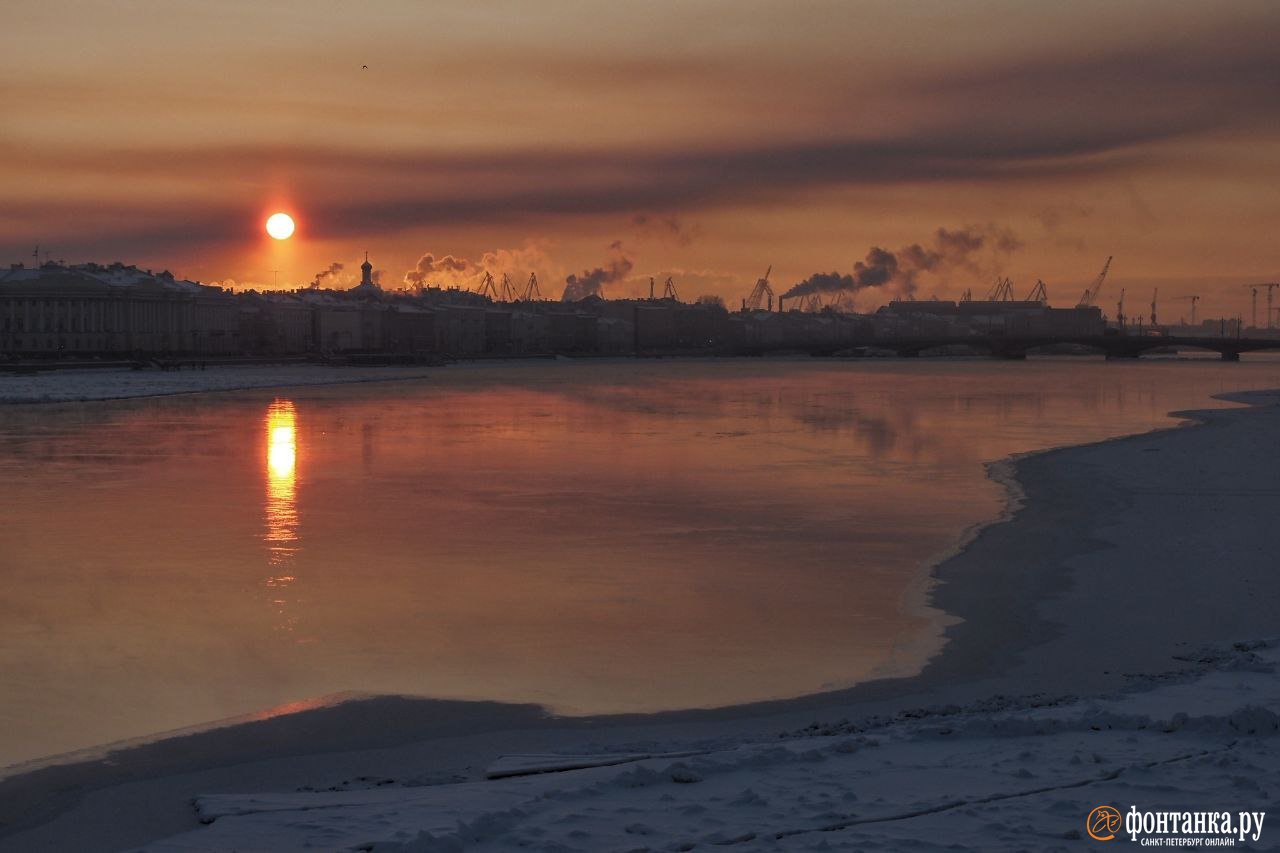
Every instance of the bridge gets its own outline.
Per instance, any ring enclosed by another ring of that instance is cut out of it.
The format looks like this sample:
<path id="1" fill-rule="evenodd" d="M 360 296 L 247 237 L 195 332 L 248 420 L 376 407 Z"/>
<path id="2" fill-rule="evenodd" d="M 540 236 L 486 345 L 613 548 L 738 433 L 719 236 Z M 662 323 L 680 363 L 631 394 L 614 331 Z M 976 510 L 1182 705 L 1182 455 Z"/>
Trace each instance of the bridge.
<path id="1" fill-rule="evenodd" d="M 1030 336 L 994 334 L 958 336 L 887 337 L 799 347 L 780 344 L 767 349 L 804 349 L 815 355 L 831 355 L 852 350 L 888 350 L 902 357 L 913 357 L 929 350 L 951 347 L 963 347 L 986 352 L 994 357 L 1008 359 L 1025 359 L 1029 352 L 1067 345 L 1082 347 L 1104 354 L 1108 359 L 1136 359 L 1146 352 L 1162 349 L 1195 349 L 1218 352 L 1225 361 L 1239 361 L 1241 353 L 1266 350 L 1280 350 L 1280 337 L 1259 338 L 1195 337 L 1144 335 Z"/>

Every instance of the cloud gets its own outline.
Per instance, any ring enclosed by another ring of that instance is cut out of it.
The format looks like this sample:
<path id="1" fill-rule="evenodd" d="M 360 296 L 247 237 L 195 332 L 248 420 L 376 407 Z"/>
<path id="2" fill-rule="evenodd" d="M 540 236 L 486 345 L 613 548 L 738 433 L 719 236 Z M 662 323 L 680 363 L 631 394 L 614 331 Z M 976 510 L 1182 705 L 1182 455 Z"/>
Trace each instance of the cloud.
<path id="1" fill-rule="evenodd" d="M 93 174 L 141 186 L 270 186 L 276 174 L 290 175 L 311 237 L 334 240 L 441 225 L 460 226 L 625 213 L 642 233 L 683 243 L 698 236 L 683 220 L 693 211 L 793 200 L 827 188 L 915 185 L 998 184 L 1100 174 L 1123 176 L 1178 153 L 1166 143 L 1221 134 L 1274 137 L 1280 124 L 1280 51 L 1275 51 L 1271 14 L 1259 25 L 1198 33 L 1185 40 L 1153 32 L 1151 44 L 1062 49 L 1027 58 L 994 61 L 979 69 L 933 64 L 927 77 L 907 71 L 861 101 L 830 105 L 855 118 L 850 122 L 796 121 L 783 139 L 773 133 L 707 133 L 695 142 L 640 138 L 632 144 L 559 145 L 544 141 L 494 150 L 463 146 L 450 150 L 362 149 L 349 137 L 335 145 L 244 144 L 167 147 L 162 142 L 126 149 L 16 141 L 0 144 L 0 157 L 29 176 Z M 45 194 L 7 200 L 14 244 L 49 231 L 81 234 L 86 245 L 172 247 L 233 242 L 258 229 L 256 208 L 206 199 L 195 214 L 176 193 L 171 204 L 133 201 L 133 193 L 116 193 L 92 204 L 52 200 Z"/>
<path id="2" fill-rule="evenodd" d="M 1086 240 L 1077 234 L 1069 233 L 1068 229 L 1073 223 L 1089 218 L 1093 213 L 1093 207 L 1070 203 L 1059 203 L 1046 206 L 1036 214 L 1036 218 L 1045 234 L 1053 245 L 1082 252 L 1086 247 Z"/>

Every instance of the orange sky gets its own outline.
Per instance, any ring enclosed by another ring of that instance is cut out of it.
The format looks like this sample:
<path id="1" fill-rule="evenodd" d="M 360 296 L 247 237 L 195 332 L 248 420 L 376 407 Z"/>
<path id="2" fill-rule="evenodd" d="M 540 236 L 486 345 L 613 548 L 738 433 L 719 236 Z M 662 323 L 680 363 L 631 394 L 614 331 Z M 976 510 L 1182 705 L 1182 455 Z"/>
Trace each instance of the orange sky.
<path id="1" fill-rule="evenodd" d="M 484 265 L 522 280 L 535 269 L 546 293 L 559 294 L 567 274 L 625 259 L 632 266 L 605 290 L 614 297 L 647 291 L 648 276 L 674 275 L 684 298 L 716 291 L 735 304 L 769 264 L 783 289 L 819 270 L 847 272 L 873 248 L 931 247 L 939 227 L 987 236 L 981 250 L 917 280 L 920 295 L 986 289 L 997 270 L 1014 278 L 1020 295 L 1041 276 L 1056 304 L 1072 303 L 1108 254 L 1116 257 L 1106 308 L 1127 283 L 1144 303 L 1155 283 L 1168 295 L 1202 293 L 1201 315 L 1248 313 L 1247 283 L 1280 276 L 1280 198 L 1274 190 L 1280 178 L 1280 7 L 1271 2 L 775 2 L 525 3 L 181 2 L 146 0 L 108 4 L 24 0 L 9 7 L 0 122 L 1 247 L 10 262 L 29 260 L 37 243 L 69 261 L 120 259 L 210 281 L 302 284 L 335 262 L 345 265 L 334 283 L 346 282 L 368 248 L 385 285 L 399 285 L 424 255 L 468 260 L 452 276 L 463 283 Z M 261 227 L 276 207 L 294 212 L 300 229 L 289 244 L 272 244 Z M 995 234 L 1016 236 L 994 252 Z"/>

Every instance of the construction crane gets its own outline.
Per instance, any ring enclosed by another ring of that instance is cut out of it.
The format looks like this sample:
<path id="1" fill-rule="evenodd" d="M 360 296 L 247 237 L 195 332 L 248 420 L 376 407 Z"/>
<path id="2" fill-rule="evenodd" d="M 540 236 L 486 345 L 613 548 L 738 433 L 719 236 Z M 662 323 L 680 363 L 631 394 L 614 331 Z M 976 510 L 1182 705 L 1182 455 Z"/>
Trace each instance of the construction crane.
<path id="1" fill-rule="evenodd" d="M 1013 284 L 1010 278 L 997 278 L 995 283 L 987 295 L 987 301 L 1012 301 L 1013 297 Z"/>
<path id="2" fill-rule="evenodd" d="M 508 275 L 504 273 L 502 277 L 501 293 L 502 301 L 507 302 L 514 302 L 519 300 L 520 296 L 516 287 Z"/>
<path id="3" fill-rule="evenodd" d="M 770 265 L 763 277 L 758 279 L 755 286 L 743 306 L 750 310 L 760 310 L 763 303 L 766 310 L 772 311 L 774 293 L 769 283 L 769 277 L 772 269 Z"/>
<path id="4" fill-rule="evenodd" d="M 486 271 L 482 280 L 474 292 L 483 296 L 487 296 L 494 301 L 499 301 L 499 296 L 498 291 L 491 273 Z"/>
<path id="5" fill-rule="evenodd" d="M 531 272 L 530 276 L 523 295 L 523 301 L 541 301 L 542 297 L 539 287 L 536 272 Z"/>
<path id="6" fill-rule="evenodd" d="M 1038 278 L 1035 286 L 1026 299 L 1027 302 L 1037 302 L 1048 303 L 1046 284 Z"/>
<path id="7" fill-rule="evenodd" d="M 1093 306 L 1106 278 L 1113 258 L 1109 255 L 1101 271 L 1090 287 L 1085 290 L 1077 306 L 1079 308 L 1084 308 Z"/>
<path id="8" fill-rule="evenodd" d="M 678 302 L 679 299 L 673 279 L 670 275 L 665 281 L 664 288 L 663 298 L 672 300 Z"/>
<path id="9" fill-rule="evenodd" d="M 1273 292 L 1275 288 L 1280 287 L 1280 283 L 1273 282 L 1248 285 L 1244 286 L 1252 289 L 1252 326 L 1257 329 L 1257 293 L 1259 288 L 1267 288 L 1266 320 L 1268 329 L 1273 329 Z"/>

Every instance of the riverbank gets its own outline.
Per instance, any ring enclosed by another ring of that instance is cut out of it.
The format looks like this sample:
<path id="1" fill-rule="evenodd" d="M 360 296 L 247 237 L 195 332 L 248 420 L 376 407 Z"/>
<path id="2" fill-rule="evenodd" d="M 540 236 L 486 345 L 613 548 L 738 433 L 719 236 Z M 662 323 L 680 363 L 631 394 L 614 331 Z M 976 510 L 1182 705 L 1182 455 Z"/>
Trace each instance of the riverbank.
<path id="1" fill-rule="evenodd" d="M 36 772 L 0 783 L 6 824 L 67 807 L 54 821 L 0 837 L 0 849 L 121 849 L 196 828 L 165 849 L 219 849 L 231 839 L 244 850 L 265 838 L 272 849 L 286 849 L 306 833 L 323 848 L 334 849 L 333 825 L 306 814 L 307 802 L 341 809 L 370 807 L 390 817 L 371 823 L 347 811 L 365 842 L 416 839 L 416 828 L 439 835 L 441 818 L 495 828 L 494 844 L 541 838 L 583 846 L 568 834 L 577 828 L 570 813 L 527 815 L 531 791 L 605 795 L 615 831 L 627 809 L 648 831 L 625 833 L 625 844 L 661 848 L 694 835 L 686 824 L 655 823 L 647 796 L 679 795 L 683 806 L 709 810 L 725 792 L 711 785 L 626 777 L 636 766 L 571 772 L 537 784 L 483 782 L 484 770 L 503 753 L 716 751 L 715 767 L 674 758 L 645 765 L 658 776 L 680 760 L 705 782 L 720 774 L 733 787 L 732 814 L 690 811 L 731 824 L 747 849 L 764 845 L 770 834 L 876 817 L 894 825 L 876 836 L 849 827 L 823 836 L 830 843 L 861 848 L 950 839 L 951 823 L 899 819 L 950 801 L 976 809 L 974 832 L 987 822 L 1044 825 L 1019 843 L 1012 834 L 998 844 L 1043 846 L 1045 840 L 1080 830 L 1085 812 L 1075 814 L 1120 769 L 1225 747 L 1246 705 L 1272 701 L 1267 671 L 1250 675 L 1248 690 L 1234 682 L 1239 668 L 1268 670 L 1266 650 L 1229 648 L 1232 642 L 1272 636 L 1280 583 L 1271 572 L 1267 519 L 1280 503 L 1275 462 L 1268 450 L 1280 430 L 1279 396 L 1241 395 L 1255 409 L 1215 410 L 1196 414 L 1199 425 L 1034 455 L 1016 462 L 1025 504 L 1011 520 L 987 528 L 937 571 L 936 605 L 964 619 L 947 630 L 949 645 L 917 678 L 872 682 L 844 692 L 777 703 L 651 717 L 548 718 L 532 707 L 378 699 L 190 736 L 109 756 L 109 760 Z M 1177 805 L 1265 809 L 1264 791 L 1276 775 L 1265 743 L 1217 757 L 1253 761 L 1231 772 L 1246 781 L 1226 802 L 1223 772 L 1203 770 L 1179 778 L 1169 795 L 1151 807 Z M 1035 721 L 1066 713 L 1071 730 L 1087 740 L 1097 718 L 1090 709 L 1105 702 L 1118 715 L 1150 718 L 1097 746 L 1062 741 L 1039 753 Z M 952 735 L 922 734 L 909 718 L 884 731 L 878 753 L 848 737 L 862 737 L 872 718 L 923 706 L 915 715 L 947 718 Z M 739 760 L 743 742 L 770 741 L 785 731 L 807 736 L 827 730 L 836 740 L 815 747 L 784 740 L 803 760 L 782 754 Z M 1164 739 L 1185 751 L 1167 754 L 1146 741 L 1177 710 L 1217 720 Z M 816 809 L 784 797 L 771 806 L 750 773 L 787 777 Z M 232 799 L 202 801 L 211 829 L 199 829 L 191 798 L 202 794 L 228 794 Z M 1015 795 L 984 804 L 955 799 L 976 791 Z M 979 734 L 1006 725 L 1029 734 L 992 740 Z M 1107 766 L 1082 776 L 1072 758 Z M 240 795 L 274 790 L 289 795 L 269 801 Z M 944 785 L 937 771 L 970 763 Z M 810 832 L 786 836 L 795 845 L 816 843 Z M 823 773 L 845 780 L 838 798 Z M 1152 784 L 1166 784 L 1165 772 L 1147 768 Z M 1144 716 L 1130 702 L 1157 702 Z M 991 696 L 1041 697 L 991 702 Z M 1222 701 L 1198 712 L 1209 696 Z"/>

